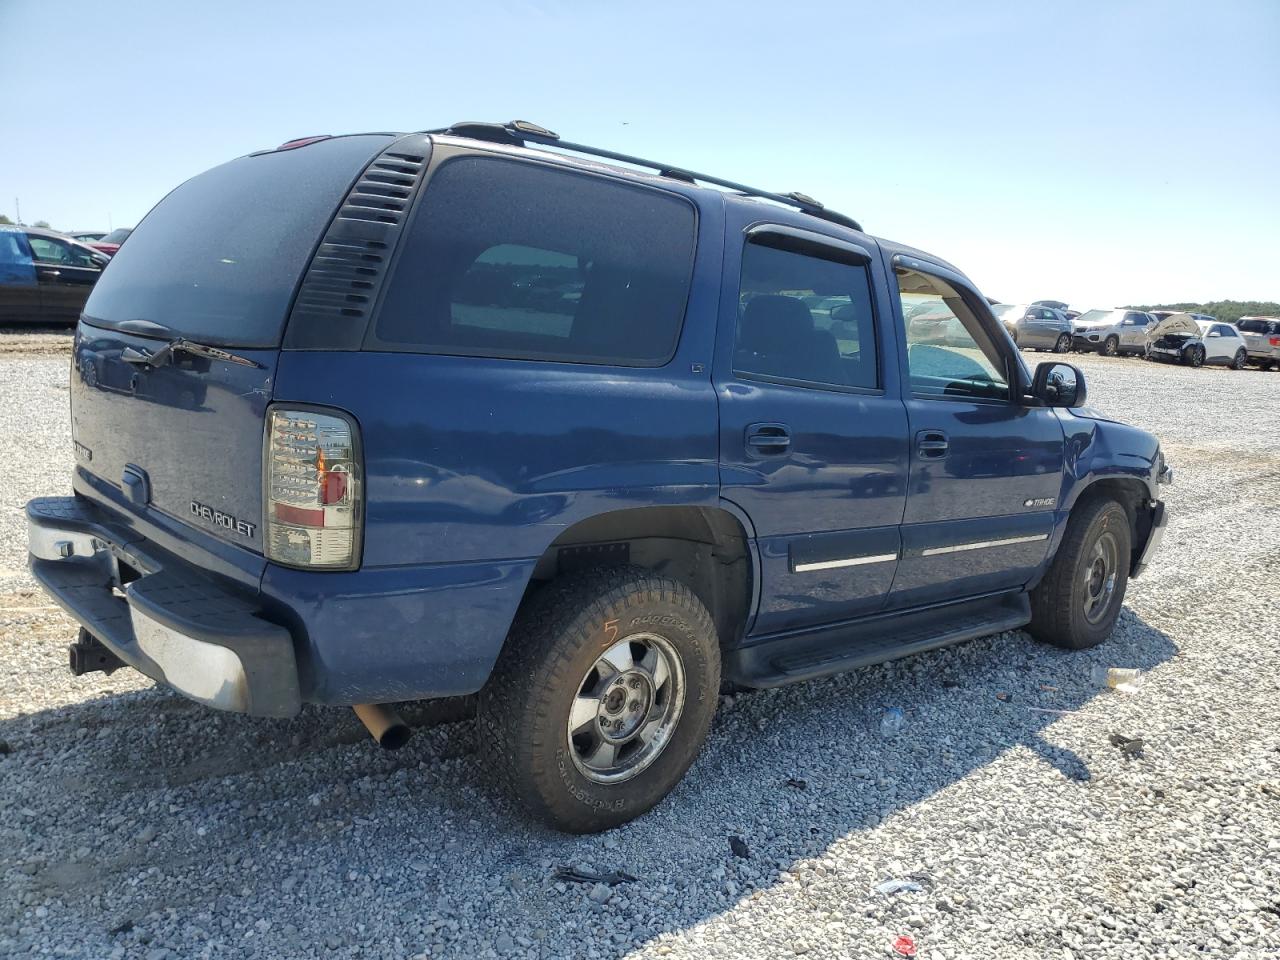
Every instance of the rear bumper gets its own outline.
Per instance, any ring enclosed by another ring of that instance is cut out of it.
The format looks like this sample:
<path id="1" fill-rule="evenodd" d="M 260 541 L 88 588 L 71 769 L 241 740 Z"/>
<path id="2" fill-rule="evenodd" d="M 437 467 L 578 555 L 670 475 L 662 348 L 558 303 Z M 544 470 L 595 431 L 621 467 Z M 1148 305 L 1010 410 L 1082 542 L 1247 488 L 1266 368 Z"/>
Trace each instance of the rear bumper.
<path id="1" fill-rule="evenodd" d="M 216 708 L 262 716 L 290 716 L 298 712 L 301 702 L 293 636 L 287 628 L 266 620 L 255 601 L 221 585 L 190 564 L 164 552 L 125 527 L 111 523 L 108 515 L 80 497 L 41 498 L 28 503 L 29 560 L 34 576 L 62 608 L 126 663 L 194 700 Z"/>
<path id="2" fill-rule="evenodd" d="M 1131 571 L 1131 576 L 1136 577 L 1141 575 L 1148 567 L 1154 554 L 1159 547 L 1162 540 L 1167 522 L 1167 517 L 1164 501 L 1151 501 L 1150 512 L 1150 525 L 1145 542 Z"/>

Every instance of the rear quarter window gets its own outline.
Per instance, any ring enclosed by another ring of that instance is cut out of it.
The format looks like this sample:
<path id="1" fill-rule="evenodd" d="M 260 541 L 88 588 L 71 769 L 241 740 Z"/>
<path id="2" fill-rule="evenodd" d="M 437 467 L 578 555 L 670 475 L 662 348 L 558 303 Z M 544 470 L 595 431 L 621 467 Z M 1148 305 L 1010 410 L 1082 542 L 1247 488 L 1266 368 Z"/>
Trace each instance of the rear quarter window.
<path id="1" fill-rule="evenodd" d="M 641 366 L 661 366 L 673 356 L 685 312 L 695 244 L 696 212 L 685 198 L 655 189 L 539 164 L 488 157 L 462 157 L 445 162 L 434 172 L 411 225 L 366 349 L 402 350 L 453 355 Z"/>

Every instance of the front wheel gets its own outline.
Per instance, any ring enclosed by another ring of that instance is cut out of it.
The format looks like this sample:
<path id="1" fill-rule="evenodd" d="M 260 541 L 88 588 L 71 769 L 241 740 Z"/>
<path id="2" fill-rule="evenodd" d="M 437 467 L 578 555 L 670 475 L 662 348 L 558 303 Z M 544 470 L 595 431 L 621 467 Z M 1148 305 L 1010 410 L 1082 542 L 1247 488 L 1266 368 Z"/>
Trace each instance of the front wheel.
<path id="1" fill-rule="evenodd" d="M 574 834 L 595 832 L 618 826 L 653 808 L 680 781 L 699 751 L 709 729 L 719 693 L 720 663 L 717 635 L 708 610 L 686 585 L 636 567 L 615 567 L 562 578 L 545 587 L 516 618 L 504 655 L 479 700 L 479 726 L 482 754 L 515 795 L 548 825 Z"/>
<path id="2" fill-rule="evenodd" d="M 1247 366 L 1248 360 L 1248 355 L 1246 350 L 1240 348 L 1234 356 L 1231 366 L 1233 370 L 1243 370 Z"/>
<path id="3" fill-rule="evenodd" d="M 1203 366 L 1205 358 L 1205 353 L 1202 347 L 1197 346 L 1193 346 L 1187 354 L 1187 364 L 1193 368 L 1197 368 Z"/>
<path id="4" fill-rule="evenodd" d="M 1113 499 L 1097 498 L 1078 504 L 1069 516 L 1063 541 L 1045 578 L 1031 593 L 1032 619 L 1028 629 L 1038 640 L 1069 649 L 1085 649 L 1099 644 L 1109 636 L 1119 615 L 1127 586 L 1131 546 L 1131 525 L 1125 508 Z"/>
<path id="5" fill-rule="evenodd" d="M 1071 349 L 1072 343 L 1072 335 L 1063 332 L 1058 338 L 1055 344 L 1053 352 L 1058 353 L 1067 353 Z"/>
<path id="6" fill-rule="evenodd" d="M 1106 356 L 1113 357 L 1117 355 L 1119 351 L 1119 338 L 1113 335 L 1107 337 L 1104 342 L 1102 349 L 1102 353 Z"/>

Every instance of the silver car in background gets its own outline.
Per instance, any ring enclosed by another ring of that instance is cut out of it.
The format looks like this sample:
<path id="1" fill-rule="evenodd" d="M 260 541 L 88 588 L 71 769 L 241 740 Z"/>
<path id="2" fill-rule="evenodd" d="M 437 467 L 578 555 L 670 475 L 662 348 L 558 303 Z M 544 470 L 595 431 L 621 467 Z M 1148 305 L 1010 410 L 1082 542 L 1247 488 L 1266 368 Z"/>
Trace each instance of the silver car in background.
<path id="1" fill-rule="evenodd" d="M 1073 323 L 1060 309 L 1037 304 L 1001 304 L 991 306 L 993 314 L 1004 325 L 1019 348 L 1051 350 L 1060 353 L 1068 352 L 1072 345 Z"/>
<path id="2" fill-rule="evenodd" d="M 1125 309 L 1094 309 L 1083 314 L 1074 321 L 1073 347 L 1077 350 L 1095 351 L 1107 356 L 1130 354 L 1142 356 L 1147 353 L 1148 327 L 1157 322 L 1156 318 L 1147 312 Z"/>
<path id="3" fill-rule="evenodd" d="M 1280 369 L 1280 317 L 1246 316 L 1237 321 L 1236 327 L 1246 344 L 1249 363 L 1256 365 L 1265 370 L 1273 370 Z"/>

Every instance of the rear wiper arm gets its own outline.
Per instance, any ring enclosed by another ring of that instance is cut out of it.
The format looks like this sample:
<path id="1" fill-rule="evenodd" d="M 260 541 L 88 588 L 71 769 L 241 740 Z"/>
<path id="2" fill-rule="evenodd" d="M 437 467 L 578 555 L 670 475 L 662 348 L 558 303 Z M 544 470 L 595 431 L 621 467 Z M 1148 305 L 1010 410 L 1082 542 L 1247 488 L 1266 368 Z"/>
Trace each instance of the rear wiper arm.
<path id="1" fill-rule="evenodd" d="M 182 353 L 254 367 L 263 366 L 252 360 L 215 347 L 179 337 L 172 340 L 156 350 L 148 352 L 129 346 L 121 352 L 121 359 L 128 363 L 156 368 L 170 363 L 176 353 Z"/>

